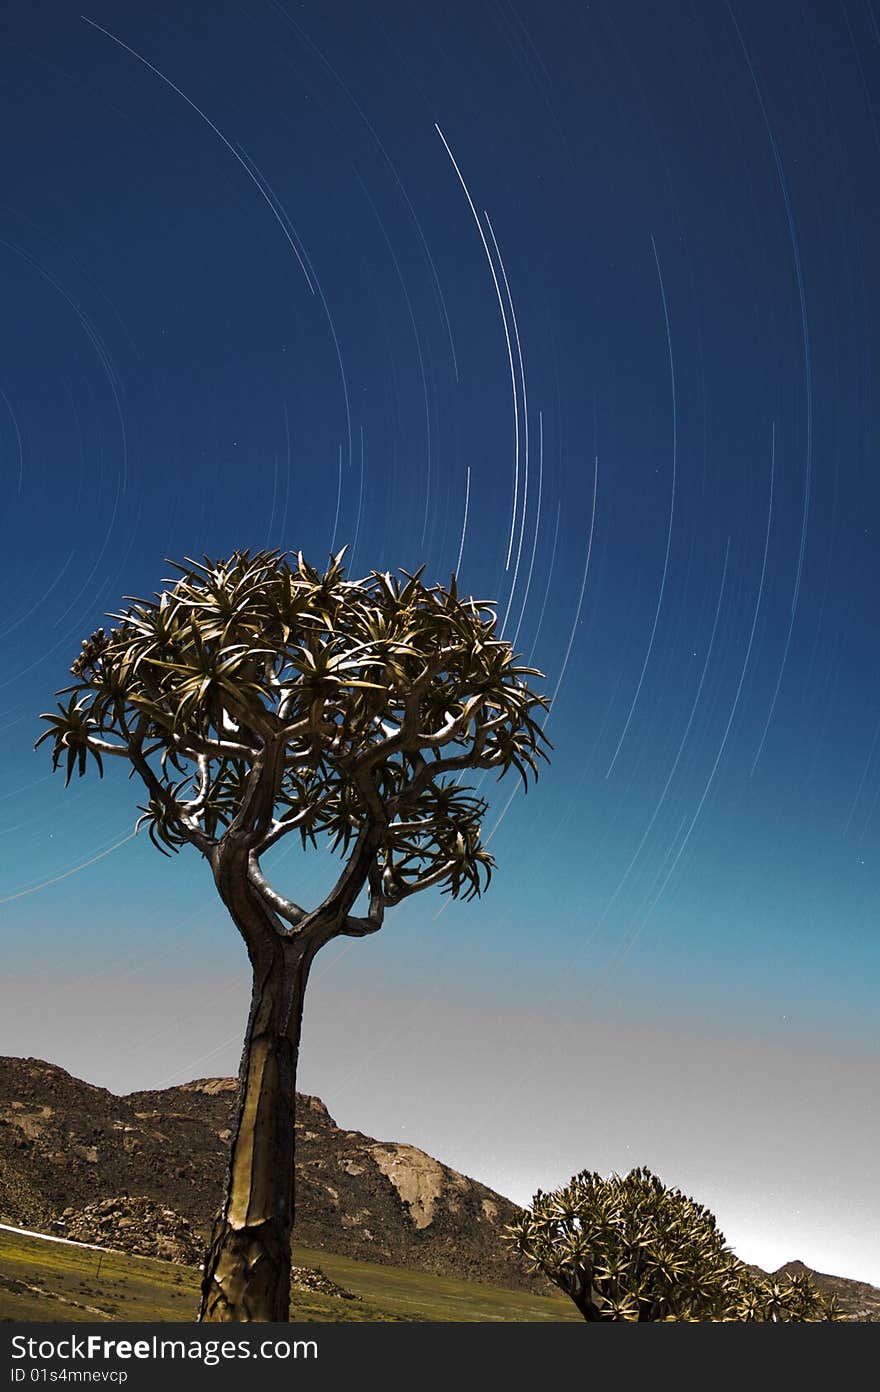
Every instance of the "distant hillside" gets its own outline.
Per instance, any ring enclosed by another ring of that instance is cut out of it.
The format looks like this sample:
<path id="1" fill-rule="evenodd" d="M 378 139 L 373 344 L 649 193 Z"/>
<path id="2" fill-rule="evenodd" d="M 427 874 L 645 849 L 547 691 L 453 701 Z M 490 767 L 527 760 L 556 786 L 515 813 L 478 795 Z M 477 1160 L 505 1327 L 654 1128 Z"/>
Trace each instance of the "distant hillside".
<path id="1" fill-rule="evenodd" d="M 183 1215 L 204 1237 L 221 1195 L 236 1082 L 228 1078 L 198 1080 L 181 1086 L 118 1097 L 41 1060 L 0 1057 L 0 1221 L 44 1231 L 68 1207 L 79 1211 L 98 1201 L 121 1196 L 145 1196 Z M 510 1201 L 412 1146 L 376 1140 L 338 1127 L 319 1098 L 297 1094 L 297 1214 L 293 1237 L 304 1247 L 510 1289 L 545 1293 L 556 1289 L 541 1276 L 524 1273 L 501 1239 L 501 1229 L 519 1211 Z M 861 1282 L 815 1272 L 795 1260 L 773 1275 L 809 1271 L 820 1288 L 835 1296 L 850 1319 L 880 1320 L 880 1289 Z"/>
<path id="2" fill-rule="evenodd" d="M 771 1274 L 776 1277 L 793 1276 L 806 1273 L 811 1276 L 817 1287 L 829 1296 L 835 1296 L 839 1305 L 850 1319 L 861 1321 L 880 1321 L 880 1289 L 869 1284 L 850 1279 L 818 1272 L 797 1259 L 786 1263 Z M 752 1269 L 766 1275 L 760 1268 L 754 1267 Z"/>
<path id="3" fill-rule="evenodd" d="M 68 1207 L 80 1210 L 97 1200 L 124 1195 L 149 1197 L 178 1212 L 206 1232 L 220 1199 L 225 1171 L 235 1080 L 206 1078 L 181 1086 L 120 1097 L 77 1079 L 61 1068 L 36 1059 L 0 1058 L 0 1221 L 43 1230 Z M 318 1097 L 297 1095 L 297 1210 L 294 1237 L 298 1243 L 376 1262 L 389 1262 L 459 1279 L 545 1293 L 550 1287 L 543 1277 L 525 1273 L 499 1237 L 518 1209 L 508 1200 L 409 1145 L 380 1142 L 358 1132 L 339 1129 Z"/>

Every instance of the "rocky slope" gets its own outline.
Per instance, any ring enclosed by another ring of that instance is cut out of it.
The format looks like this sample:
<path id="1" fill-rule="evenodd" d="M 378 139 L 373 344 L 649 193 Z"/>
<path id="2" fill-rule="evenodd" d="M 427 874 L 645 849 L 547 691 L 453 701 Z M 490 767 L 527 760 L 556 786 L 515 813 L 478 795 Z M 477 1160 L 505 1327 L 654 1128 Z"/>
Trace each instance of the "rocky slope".
<path id="1" fill-rule="evenodd" d="M 850 1319 L 861 1321 L 880 1321 L 880 1289 L 866 1283 L 814 1271 L 798 1259 L 785 1264 L 772 1274 L 776 1276 L 792 1276 L 805 1273 L 811 1275 L 815 1284 L 828 1296 L 835 1296 L 841 1308 Z"/>
<path id="2" fill-rule="evenodd" d="M 202 1240 L 221 1196 L 235 1088 L 233 1079 L 205 1079 L 178 1087 L 120 1097 L 76 1079 L 62 1069 L 37 1059 L 0 1058 L 0 1221 L 47 1230 L 69 1208 L 78 1225 L 101 1242 L 99 1218 L 113 1215 L 89 1208 L 112 1198 L 144 1198 L 185 1218 Z M 319 1098 L 297 1095 L 297 1214 L 294 1239 L 306 1246 L 512 1288 L 549 1289 L 543 1278 L 523 1273 L 501 1239 L 501 1229 L 517 1210 L 508 1200 L 409 1145 L 381 1141 L 338 1127 Z"/>
<path id="3" fill-rule="evenodd" d="M 192 1266 L 200 1265 L 204 1255 L 204 1244 L 188 1220 L 145 1196 L 127 1197 L 118 1196 L 98 1201 L 78 1210 L 71 1206 L 64 1209 L 59 1220 L 53 1224 L 53 1231 L 71 1240 Z"/>
<path id="4" fill-rule="evenodd" d="M 135 1241 L 164 1242 L 172 1259 L 189 1259 L 204 1243 L 223 1184 L 235 1083 L 232 1079 L 202 1079 L 177 1087 L 118 1097 L 41 1060 L 0 1057 L 0 1222 L 49 1231 L 68 1208 L 64 1230 L 70 1237 L 136 1250 Z M 510 1201 L 409 1145 L 381 1141 L 338 1127 L 318 1097 L 297 1096 L 297 1214 L 294 1239 L 305 1246 L 505 1287 L 549 1291 L 549 1282 L 523 1272 L 502 1241 L 500 1231 L 517 1210 Z M 835 1296 L 850 1319 L 880 1320 L 880 1290 L 868 1284 L 810 1271 L 819 1287 Z M 797 1261 L 779 1268 L 780 1276 L 810 1269 Z"/>

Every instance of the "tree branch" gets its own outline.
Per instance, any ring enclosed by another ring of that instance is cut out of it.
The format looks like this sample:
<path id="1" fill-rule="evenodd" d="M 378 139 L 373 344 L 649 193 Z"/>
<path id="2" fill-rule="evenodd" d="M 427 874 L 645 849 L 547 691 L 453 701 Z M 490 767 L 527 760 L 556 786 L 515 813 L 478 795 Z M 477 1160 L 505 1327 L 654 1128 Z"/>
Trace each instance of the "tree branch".
<path id="1" fill-rule="evenodd" d="M 404 712 L 400 727 L 396 733 L 372 746 L 356 758 L 352 768 L 354 774 L 367 770 L 397 752 L 408 752 L 418 748 L 423 741 L 419 734 L 418 728 L 421 700 L 431 680 L 442 669 L 453 650 L 450 646 L 438 650 L 426 663 L 422 671 L 412 684 L 403 699 Z"/>
<path id="2" fill-rule="evenodd" d="M 242 801 L 223 838 L 249 851 L 258 847 L 265 849 L 261 842 L 274 821 L 274 809 L 284 769 L 284 739 L 276 734 L 263 748 L 253 762 Z"/>
<path id="3" fill-rule="evenodd" d="M 199 789 L 195 798 L 180 806 L 185 810 L 185 815 L 192 817 L 199 815 L 204 810 L 210 789 L 210 762 L 207 756 L 202 754 L 197 757 L 200 778 Z"/>
<path id="4" fill-rule="evenodd" d="M 333 932 L 340 932 L 367 878 L 381 844 L 382 832 L 368 818 L 362 827 L 354 849 L 343 871 L 333 888 L 319 907 L 308 916 L 306 922 L 313 918 L 325 921 L 333 925 Z"/>
<path id="5" fill-rule="evenodd" d="M 183 811 L 183 805 L 179 803 L 162 783 L 150 766 L 142 751 L 142 744 L 150 717 L 143 715 L 129 745 L 129 759 L 154 797 L 165 808 L 170 820 L 182 828 L 187 838 L 209 857 L 217 844 L 216 839 L 208 835 L 197 822 Z"/>
<path id="6" fill-rule="evenodd" d="M 97 736 L 89 735 L 86 740 L 86 743 L 89 748 L 101 754 L 128 757 L 128 750 L 127 746 L 121 746 L 112 744 Z"/>
<path id="7" fill-rule="evenodd" d="M 269 829 L 254 846 L 255 853 L 261 856 L 269 849 L 280 841 L 285 835 L 301 826 L 303 822 L 308 819 L 311 809 L 306 807 L 294 817 L 273 821 Z"/>
<path id="8" fill-rule="evenodd" d="M 146 702 L 134 697 L 129 697 L 129 704 L 133 705 L 140 719 L 145 716 L 168 731 L 176 748 L 189 757 L 194 757 L 200 753 L 218 757 L 233 757 L 249 759 L 256 757 L 259 752 L 257 748 L 239 742 L 226 740 L 211 740 L 191 732 L 184 738 L 176 728 L 173 717 L 156 707 L 162 696 L 156 687 L 151 690 L 151 700 Z"/>
<path id="9" fill-rule="evenodd" d="M 175 746 L 181 753 L 189 757 L 195 757 L 199 754 L 204 754 L 208 757 L 251 759 L 259 752 L 249 745 L 227 740 L 210 740 L 192 733 L 184 739 L 180 734 L 172 729 L 172 739 Z"/>
<path id="10" fill-rule="evenodd" d="M 390 799 L 388 805 L 388 812 L 391 817 L 396 816 L 401 808 L 409 806 L 421 796 L 436 777 L 444 773 L 468 768 L 491 767 L 495 759 L 494 753 L 483 760 L 483 750 L 485 738 L 485 728 L 481 725 L 476 729 L 470 750 L 458 756 L 441 757 L 430 762 L 418 755 L 419 766 L 415 774 L 396 796 Z"/>
<path id="11" fill-rule="evenodd" d="M 456 861 L 445 861 L 438 869 L 425 876 L 417 876 L 415 880 L 399 888 L 395 886 L 390 892 L 385 891 L 385 902 L 389 907 L 393 907 L 409 896 L 424 889 L 442 882 L 455 867 Z"/>
<path id="12" fill-rule="evenodd" d="M 362 937 L 377 932 L 383 925 L 385 908 L 388 902 L 384 896 L 382 886 L 382 874 L 374 859 L 368 874 L 371 893 L 367 918 L 347 916 L 339 932 L 341 936 Z"/>
<path id="13" fill-rule="evenodd" d="M 248 856 L 247 871 L 249 881 L 272 909 L 294 929 L 298 929 L 307 913 L 301 907 L 277 893 L 269 884 L 261 870 L 257 852 L 252 849 Z"/>

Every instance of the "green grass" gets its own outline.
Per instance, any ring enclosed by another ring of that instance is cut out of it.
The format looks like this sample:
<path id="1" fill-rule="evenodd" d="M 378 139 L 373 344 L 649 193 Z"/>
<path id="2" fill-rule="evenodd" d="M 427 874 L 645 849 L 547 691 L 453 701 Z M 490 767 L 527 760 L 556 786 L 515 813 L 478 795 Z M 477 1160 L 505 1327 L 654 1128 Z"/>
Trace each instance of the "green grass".
<path id="1" fill-rule="evenodd" d="M 54 1243 L 0 1231 L 0 1321 L 194 1321 L 198 1302 L 199 1271 L 159 1260 Z M 321 1268 L 332 1281 L 361 1298 L 352 1300 L 310 1291 L 293 1290 L 291 1318 L 295 1322 L 388 1321 L 568 1321 L 580 1318 L 573 1304 L 561 1295 L 542 1296 L 496 1288 L 358 1260 L 326 1252 L 295 1247 L 295 1264 Z"/>
<path id="2" fill-rule="evenodd" d="M 198 1272 L 163 1261 L 52 1243 L 0 1231 L 0 1320 L 93 1321 L 123 1319 L 138 1321 L 187 1320 L 192 1314 Z"/>

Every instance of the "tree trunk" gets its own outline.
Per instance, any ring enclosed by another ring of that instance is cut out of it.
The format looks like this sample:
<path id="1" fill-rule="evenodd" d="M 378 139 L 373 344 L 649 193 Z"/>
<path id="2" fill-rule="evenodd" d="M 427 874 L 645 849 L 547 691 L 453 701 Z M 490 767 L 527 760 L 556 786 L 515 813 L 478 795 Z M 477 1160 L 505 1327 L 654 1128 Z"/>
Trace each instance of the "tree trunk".
<path id="1" fill-rule="evenodd" d="M 254 975 L 251 1005 L 240 1068 L 238 1093 L 224 1197 L 214 1225 L 204 1270 L 199 1320 L 203 1322 L 261 1321 L 288 1322 L 289 1316 L 292 1224 L 294 1215 L 294 1117 L 296 1072 L 305 986 L 313 952 L 298 943 L 276 936 L 251 953 Z"/>
<path id="2" fill-rule="evenodd" d="M 556 1274 L 553 1278 L 558 1286 L 572 1299 L 585 1321 L 592 1322 L 602 1322 L 605 1318 L 594 1301 L 592 1281 L 583 1268 L 576 1268 L 572 1271 L 564 1270 Z"/>

